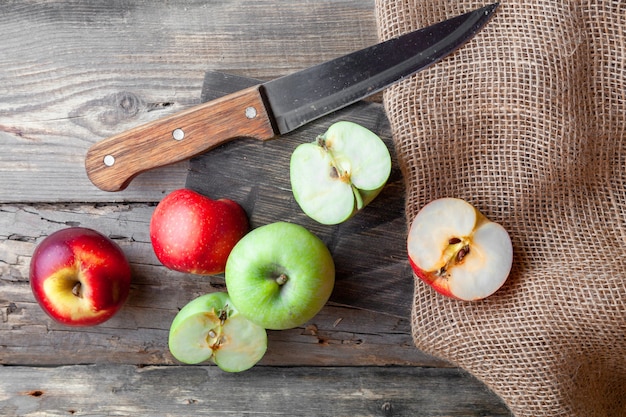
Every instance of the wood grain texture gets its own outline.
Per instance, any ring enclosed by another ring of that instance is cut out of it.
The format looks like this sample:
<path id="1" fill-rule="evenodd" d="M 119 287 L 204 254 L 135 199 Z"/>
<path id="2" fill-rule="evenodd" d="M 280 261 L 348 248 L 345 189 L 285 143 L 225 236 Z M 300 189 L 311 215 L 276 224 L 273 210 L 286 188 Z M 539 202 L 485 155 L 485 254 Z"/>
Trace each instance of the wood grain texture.
<path id="1" fill-rule="evenodd" d="M 312 368 L 308 367 L 280 368 L 256 367 L 242 374 L 227 374 L 214 367 L 165 367 L 103 366 L 88 366 L 86 373 L 82 367 L 32 368 L 0 368 L 0 408 L 0 412 L 5 416 L 73 415 L 78 416 L 212 416 L 253 416 L 276 415 L 307 417 L 344 416 L 424 417 L 447 416 L 510 416 L 505 407 L 492 401 L 489 393 L 480 387 L 469 383 L 473 378 L 457 369 L 354 367 Z"/>
<path id="2" fill-rule="evenodd" d="M 184 185 L 187 162 L 141 175 L 122 193 L 110 195 L 93 186 L 86 175 L 83 163 L 87 149 L 97 141 L 199 103 L 204 72 L 211 69 L 269 79 L 310 66 L 377 42 L 373 0 L 341 0 L 277 2 L 268 0 L 209 2 L 202 0 L 181 0 L 157 5 L 148 0 L 102 2 L 98 1 L 64 1 L 50 2 L 29 0 L 3 2 L 0 23 L 3 35 L 0 49 L 0 202 L 127 201 L 158 201 L 163 194 Z"/>
<path id="3" fill-rule="evenodd" d="M 179 309 L 192 299 L 207 292 L 225 290 L 223 276 L 203 277 L 171 271 L 161 265 L 152 250 L 149 235 L 149 222 L 154 204 L 138 204 L 111 206 L 66 204 L 41 206 L 21 205 L 0 205 L 0 365 L 53 365 L 83 363 L 175 364 L 167 348 L 167 334 L 172 320 Z M 133 275 L 129 299 L 121 311 L 109 321 L 100 326 L 83 328 L 70 328 L 57 324 L 47 317 L 34 300 L 28 280 L 30 258 L 37 243 L 55 231 L 70 226 L 81 226 L 103 231 L 121 247 L 130 261 Z M 269 333 L 269 350 L 262 363 L 268 365 L 346 365 L 394 365 L 449 366 L 444 362 L 419 352 L 412 344 L 408 317 L 392 317 L 331 303 L 317 316 L 302 327 L 287 331 Z"/>
<path id="4" fill-rule="evenodd" d="M 139 175 L 126 190 L 118 193 L 103 192 L 89 182 L 83 165 L 88 148 L 99 140 L 198 104 L 206 70 L 214 70 L 268 80 L 327 60 L 377 42 L 373 0 L 218 1 L 79 0 L 7 0 L 0 7 L 0 177 L 0 414 L 5 416 L 126 415 L 167 416 L 204 415 L 377 416 L 508 415 L 500 400 L 479 382 L 449 364 L 416 350 L 412 342 L 408 314 L 388 315 L 330 302 L 315 319 L 298 329 L 269 333 L 270 349 L 260 365 L 241 375 L 227 375 L 214 366 L 178 366 L 167 351 L 166 336 L 172 317 L 190 298 L 224 288 L 222 277 L 204 278 L 169 271 L 158 263 L 149 243 L 148 224 L 154 206 L 166 193 L 185 185 L 189 164 L 179 163 Z M 131 261 L 133 280 L 130 298 L 118 315 L 104 325 L 80 329 L 61 327 L 48 318 L 36 304 L 27 281 L 30 258 L 37 243 L 55 230 L 72 226 L 92 227 L 111 237 L 121 246 Z M 374 276 L 365 267 L 348 288 L 346 279 L 337 292 L 361 301 L 376 299 L 375 294 L 363 291 L 360 283 Z M 279 217 L 288 208 L 285 188 L 276 199 L 261 201 Z M 259 152 L 254 160 L 238 161 L 253 176 L 256 163 L 272 164 L 271 153 Z M 397 175 L 379 202 L 403 200 Z M 380 287 L 406 281 L 405 271 L 390 269 Z M 374 220 L 367 233 L 380 238 L 380 228 L 400 222 L 395 218 Z M 348 247 L 355 242 L 336 241 L 336 247 Z M 385 258 L 382 249 L 372 257 Z"/>

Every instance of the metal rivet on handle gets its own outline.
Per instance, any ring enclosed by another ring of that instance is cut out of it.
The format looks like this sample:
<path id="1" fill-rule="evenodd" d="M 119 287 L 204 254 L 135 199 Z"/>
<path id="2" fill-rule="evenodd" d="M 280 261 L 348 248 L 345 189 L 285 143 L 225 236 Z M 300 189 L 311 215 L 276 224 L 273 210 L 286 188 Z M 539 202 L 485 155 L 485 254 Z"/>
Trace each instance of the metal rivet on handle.
<path id="1" fill-rule="evenodd" d="M 106 155 L 103 160 L 103 162 L 106 166 L 110 167 L 114 165 L 115 161 L 115 157 L 112 155 Z"/>
<path id="2" fill-rule="evenodd" d="M 182 129 L 178 128 L 172 132 L 172 135 L 174 139 L 179 141 L 183 139 L 185 135 L 184 131 Z"/>
<path id="3" fill-rule="evenodd" d="M 245 114 L 248 119 L 252 119 L 256 117 L 257 116 L 257 112 L 255 108 L 253 107 L 247 107 L 245 110 Z"/>

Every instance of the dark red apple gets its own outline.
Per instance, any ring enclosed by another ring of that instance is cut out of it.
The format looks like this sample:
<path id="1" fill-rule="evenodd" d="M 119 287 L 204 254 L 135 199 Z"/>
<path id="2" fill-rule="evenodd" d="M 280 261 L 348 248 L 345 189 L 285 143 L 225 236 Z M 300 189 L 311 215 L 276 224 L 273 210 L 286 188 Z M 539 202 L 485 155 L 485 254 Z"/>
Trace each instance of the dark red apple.
<path id="1" fill-rule="evenodd" d="M 233 247 L 249 230 L 248 218 L 243 208 L 234 201 L 227 199 L 214 200 L 189 189 L 179 189 L 166 196 L 157 206 L 152 216 L 150 226 L 150 236 L 154 251 L 160 262 L 168 268 L 183 272 L 204 275 L 212 275 L 224 272 L 226 261 Z"/>
<path id="2" fill-rule="evenodd" d="M 127 259 L 120 247 L 109 238 L 94 230 L 80 227 L 72 227 L 54 232 L 44 239 L 35 249 L 30 266 L 30 283 L 35 298 L 45 312 L 56 321 L 69 326 L 87 326 L 100 324 L 113 316 L 123 305 L 129 294 L 131 278 L 131 270 Z"/>

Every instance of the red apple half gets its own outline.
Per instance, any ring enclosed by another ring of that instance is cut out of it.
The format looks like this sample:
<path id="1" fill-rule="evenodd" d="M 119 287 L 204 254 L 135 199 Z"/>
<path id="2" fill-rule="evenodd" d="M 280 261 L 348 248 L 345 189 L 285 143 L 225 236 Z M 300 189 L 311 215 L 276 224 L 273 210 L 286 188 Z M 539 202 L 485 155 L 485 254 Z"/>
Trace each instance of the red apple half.
<path id="1" fill-rule="evenodd" d="M 30 283 L 35 298 L 42 308 L 50 317 L 63 324 L 73 326 L 87 326 L 99 324 L 109 319 L 119 310 L 126 300 L 130 291 L 131 273 L 128 261 L 120 247 L 110 239 L 98 232 L 87 228 L 73 227 L 54 232 L 43 240 L 35 249 L 30 266 Z"/>
<path id="2" fill-rule="evenodd" d="M 150 236 L 155 254 L 161 263 L 172 270 L 203 275 L 212 275 L 224 272 L 226 261 L 233 247 L 249 230 L 247 215 L 242 207 L 234 201 L 226 199 L 214 200 L 189 189 L 179 189 L 167 195 L 157 206 L 152 216 L 150 226 Z"/>
<path id="3" fill-rule="evenodd" d="M 508 277 L 512 266 L 513 252 L 510 236 L 502 226 L 489 220 L 470 204 L 463 200 L 455 198 L 442 198 L 429 203 L 420 210 L 412 222 L 408 235 L 407 248 L 410 263 L 416 275 L 443 295 L 462 300 L 478 300 L 490 296 L 502 286 Z"/>

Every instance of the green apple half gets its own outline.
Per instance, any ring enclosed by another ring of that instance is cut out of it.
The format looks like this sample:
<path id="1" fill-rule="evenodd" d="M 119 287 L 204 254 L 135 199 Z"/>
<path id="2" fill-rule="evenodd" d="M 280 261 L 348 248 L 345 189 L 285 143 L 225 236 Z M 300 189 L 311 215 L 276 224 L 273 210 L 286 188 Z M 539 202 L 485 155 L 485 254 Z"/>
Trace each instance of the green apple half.
<path id="1" fill-rule="evenodd" d="M 280 330 L 297 327 L 305 323 L 318 313 L 330 297 L 335 281 L 335 267 L 331 254 L 323 242 L 315 235 L 300 225 L 284 222 L 278 222 L 259 227 L 250 232 L 235 245 L 227 261 L 225 275 L 226 286 L 231 299 L 239 312 L 250 320 L 267 329 Z"/>
<path id="2" fill-rule="evenodd" d="M 391 156 L 384 142 L 375 134 L 364 127 L 352 122 L 340 121 L 330 126 L 328 130 L 314 142 L 298 145 L 292 154 L 290 164 L 290 176 L 292 189 L 295 199 L 305 214 L 322 224 L 331 225 L 340 223 L 348 219 L 372 201 L 380 192 L 388 180 L 391 170 Z"/>
<path id="3" fill-rule="evenodd" d="M 265 354 L 267 347 L 267 335 L 265 329 L 251 322 L 238 312 L 231 301 L 228 294 L 224 292 L 216 292 L 203 295 L 191 301 L 181 309 L 172 322 L 169 334 L 169 348 L 172 355 L 181 362 L 189 364 L 196 364 L 212 359 L 214 363 L 224 371 L 237 372 L 247 370 L 257 363 Z"/>

